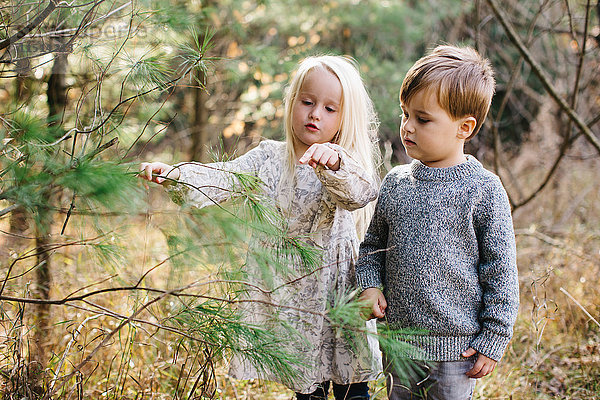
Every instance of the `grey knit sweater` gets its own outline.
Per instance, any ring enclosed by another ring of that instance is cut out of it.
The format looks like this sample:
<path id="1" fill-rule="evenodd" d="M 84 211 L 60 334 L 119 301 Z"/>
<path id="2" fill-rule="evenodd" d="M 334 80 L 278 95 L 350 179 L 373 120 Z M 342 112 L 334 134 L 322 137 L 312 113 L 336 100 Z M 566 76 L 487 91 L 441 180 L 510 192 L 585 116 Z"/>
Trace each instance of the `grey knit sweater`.
<path id="1" fill-rule="evenodd" d="M 467 156 L 467 162 L 448 168 L 431 168 L 415 160 L 410 164 L 394 167 L 383 181 L 374 216 L 360 249 L 360 256 L 356 267 L 357 283 L 361 288 L 382 287 L 388 306 L 386 310 L 387 321 L 394 327 L 420 329 L 427 333 L 401 337 L 420 349 L 419 354 L 412 357 L 436 361 L 460 360 L 462 352 L 470 347 L 495 360 L 501 359 L 511 337 L 519 303 L 515 241 L 510 208 L 506 193 L 498 177 L 485 169 L 473 156 Z"/>

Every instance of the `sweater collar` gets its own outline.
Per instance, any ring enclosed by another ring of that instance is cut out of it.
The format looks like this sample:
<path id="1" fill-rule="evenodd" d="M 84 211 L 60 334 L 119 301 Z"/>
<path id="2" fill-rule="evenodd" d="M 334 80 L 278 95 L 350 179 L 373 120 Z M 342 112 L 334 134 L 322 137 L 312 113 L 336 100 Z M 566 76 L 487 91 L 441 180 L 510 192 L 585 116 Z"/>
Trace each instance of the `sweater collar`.
<path id="1" fill-rule="evenodd" d="M 416 179 L 424 181 L 455 181 L 469 176 L 481 170 L 482 165 L 473 155 L 466 155 L 467 161 L 454 166 L 443 168 L 433 168 L 427 166 L 418 160 L 413 160 L 411 164 L 410 163 L 411 175 Z"/>

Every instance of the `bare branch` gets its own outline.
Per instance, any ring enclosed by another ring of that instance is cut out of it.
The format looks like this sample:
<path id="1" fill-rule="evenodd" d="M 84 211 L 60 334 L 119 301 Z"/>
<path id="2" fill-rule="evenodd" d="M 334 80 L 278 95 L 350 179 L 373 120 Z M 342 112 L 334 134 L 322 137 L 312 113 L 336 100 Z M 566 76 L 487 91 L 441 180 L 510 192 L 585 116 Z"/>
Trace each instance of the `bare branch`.
<path id="1" fill-rule="evenodd" d="M 587 317 L 591 319 L 594 323 L 600 327 L 600 322 L 593 317 L 575 298 L 562 287 L 560 287 L 560 291 L 562 292 L 570 299 L 584 312 Z"/>
<path id="2" fill-rule="evenodd" d="M 569 32 L 572 38 L 575 42 L 577 42 L 577 38 L 575 32 L 573 24 L 573 16 L 569 5 L 569 1 L 568 0 L 564 0 L 565 7 L 567 11 L 569 26 Z M 585 42 L 585 38 L 584 36 L 584 40 Z"/>
<path id="3" fill-rule="evenodd" d="M 528 197 L 515 206 L 515 208 L 524 205 L 530 201 L 547 185 L 557 169 L 561 160 L 566 154 L 566 152 L 572 143 L 570 135 L 573 121 L 573 119 L 569 119 L 560 150 L 557 158 L 551 167 L 543 181 L 533 193 Z M 588 0 L 587 3 L 586 10 L 585 25 L 581 49 L 578 59 L 578 63 L 572 96 L 571 99 L 570 109 L 574 110 L 576 108 L 582 70 L 586 53 L 587 36 L 590 10 L 590 1 Z M 575 34 L 572 25 L 572 17 L 569 9 L 569 20 L 574 37 Z"/>
<path id="4" fill-rule="evenodd" d="M 571 103 L 571 107 L 575 109 L 577 102 L 583 66 L 586 54 L 587 44 L 587 40 L 586 40 L 588 31 L 590 14 L 591 8 L 590 0 L 588 0 L 586 6 L 586 13 L 584 23 L 584 31 L 582 39 L 582 45 L 578 47 L 580 47 L 580 49 L 577 68 L 576 75 Z M 570 134 L 571 122 L 569 120 L 569 126 L 566 134 Z"/>
<path id="5" fill-rule="evenodd" d="M 132 314 L 128 318 L 123 320 L 120 324 L 108 333 L 98 346 L 91 351 L 80 363 L 73 368 L 73 371 L 63 378 L 63 383 L 60 388 L 55 389 L 58 390 L 63 387 L 70 378 L 74 375 L 93 358 L 96 353 L 105 346 L 106 346 L 113 336 L 117 333 L 126 325 L 132 322 L 132 320 L 144 310 L 149 307 L 153 304 L 159 301 L 171 293 L 167 292 L 149 301 L 143 305 Z M 50 397 L 53 393 L 55 392 L 50 392 Z"/>
<path id="6" fill-rule="evenodd" d="M 19 207 L 19 205 L 18 204 L 14 204 L 1 210 L 0 211 L 0 217 L 1 217 L 13 211 Z"/>
<path id="7" fill-rule="evenodd" d="M 581 259 L 593 262 L 597 261 L 592 257 L 584 252 L 578 251 L 574 249 L 572 245 L 543 233 L 539 231 L 534 227 L 526 229 L 515 229 L 515 236 L 526 236 L 535 238 L 551 246 L 558 248 L 567 252 Z"/>
<path id="8" fill-rule="evenodd" d="M 526 204 L 532 200 L 545 188 L 552 178 L 562 160 L 573 142 L 571 139 L 571 132 L 573 121 L 573 119 L 569 119 L 558 154 L 552 165 L 542 181 L 534 191 L 526 198 L 517 203 L 513 203 L 513 210 Z M 587 4 L 585 22 L 585 26 L 583 34 L 583 44 L 578 58 L 578 62 L 573 92 L 571 98 L 570 107 L 573 111 L 576 108 L 582 70 L 586 54 L 587 42 L 585 39 L 587 36 L 590 11 L 590 1 L 588 0 Z M 569 20 L 571 25 L 572 16 L 569 9 Z"/>
<path id="9" fill-rule="evenodd" d="M 578 114 L 569 105 L 558 93 L 539 64 L 533 57 L 529 51 L 525 46 L 511 24 L 500 10 L 495 0 L 486 0 L 492 9 L 494 13 L 504 28 L 509 38 L 517 48 L 540 81 L 548 93 L 556 102 L 560 107 L 578 127 L 591 144 L 600 152 L 600 142 Z"/>
<path id="10" fill-rule="evenodd" d="M 57 5 L 54 0 L 50 0 L 50 2 L 47 7 L 24 27 L 19 31 L 9 38 L 2 41 L 0 41 L 0 50 L 4 49 L 18 41 L 38 26 L 56 9 Z"/>
<path id="11" fill-rule="evenodd" d="M 500 165 L 503 164 L 503 159 L 502 144 L 500 140 L 499 129 L 501 118 L 508 103 L 521 69 L 523 61 L 523 56 L 520 56 L 515 64 L 505 89 L 505 93 L 497 113 L 495 120 L 491 125 L 492 135 L 493 133 L 494 157 L 494 168 L 496 173 L 500 175 Z M 530 43 L 533 37 L 534 29 L 537 20 L 542 14 L 542 12 L 547 2 L 546 0 L 539 8 L 528 28 L 527 38 L 526 42 Z M 509 192 L 509 199 L 513 210 L 519 206 L 513 199 Z M 517 191 L 520 195 L 521 190 L 517 187 Z"/>

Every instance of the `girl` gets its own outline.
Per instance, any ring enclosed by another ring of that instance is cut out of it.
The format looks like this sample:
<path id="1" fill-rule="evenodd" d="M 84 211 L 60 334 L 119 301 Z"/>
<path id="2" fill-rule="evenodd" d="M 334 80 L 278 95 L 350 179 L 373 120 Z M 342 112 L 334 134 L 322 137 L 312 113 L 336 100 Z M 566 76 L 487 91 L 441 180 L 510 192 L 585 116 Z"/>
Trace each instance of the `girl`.
<path id="1" fill-rule="evenodd" d="M 286 288 L 285 304 L 293 306 L 280 313 L 306 339 L 290 345 L 306 358 L 293 382 L 284 382 L 295 392 L 298 399 L 326 399 L 331 380 L 336 399 L 369 399 L 367 381 L 375 378 L 380 368 L 378 345 L 371 341 L 368 357 L 358 354 L 318 313 L 325 313 L 332 299 L 350 287 L 354 280 L 354 262 L 359 244 L 372 213 L 373 201 L 377 196 L 378 184 L 376 169 L 379 155 L 376 143 L 377 121 L 373 106 L 356 67 L 349 59 L 337 56 L 308 57 L 298 66 L 285 95 L 285 142 L 266 140 L 242 156 L 232 161 L 212 164 L 184 163 L 173 166 L 157 162 L 141 164 L 140 177 L 166 186 L 173 196 L 201 207 L 230 199 L 233 180 L 229 171 L 255 174 L 263 183 L 264 194 L 275 202 L 287 222 L 290 235 L 306 237 L 308 242 L 323 249 L 323 267 Z M 230 370 L 232 376 L 239 379 L 257 378 L 257 371 L 246 361 L 234 357 Z M 300 313 L 298 309 L 310 310 L 317 313 Z M 202 187 L 202 191 L 188 189 L 190 186 Z M 167 184 L 175 180 L 186 184 Z M 276 381 L 276 376 L 266 376 Z"/>

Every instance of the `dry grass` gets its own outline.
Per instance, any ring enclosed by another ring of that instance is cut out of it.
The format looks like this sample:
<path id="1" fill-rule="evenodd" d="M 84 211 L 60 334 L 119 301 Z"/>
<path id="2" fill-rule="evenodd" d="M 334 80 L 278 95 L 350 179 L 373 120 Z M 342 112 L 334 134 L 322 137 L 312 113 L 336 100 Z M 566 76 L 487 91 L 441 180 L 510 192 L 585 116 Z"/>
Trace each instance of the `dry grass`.
<path id="1" fill-rule="evenodd" d="M 504 358 L 492 375 L 479 381 L 475 399 L 600 399 L 600 290 L 597 283 L 600 275 L 600 188 L 591 171 L 598 170 L 598 161 L 571 161 L 561 169 L 557 181 L 529 205 L 515 211 L 521 290 L 521 306 L 514 337 Z M 95 296 L 93 303 L 51 307 L 52 326 L 45 337 L 51 360 L 44 374 L 48 385 L 55 375 L 70 371 L 96 348 L 93 358 L 65 385 L 75 390 L 64 394 L 63 398 L 141 399 L 166 399 L 185 398 L 194 382 L 201 374 L 204 356 L 187 346 L 178 336 L 143 322 L 128 324 L 103 345 L 99 343 L 119 324 L 119 319 L 97 311 L 100 306 L 126 316 L 151 297 L 144 292 Z M 122 259 L 113 265 L 100 262 L 84 247 L 73 246 L 62 249 L 54 255 L 52 298 L 60 298 L 80 288 L 89 291 L 99 286 L 133 284 L 148 270 L 164 261 L 168 256 L 164 237 L 159 228 L 169 219 L 174 209 L 158 188 L 151 192 L 151 209 L 167 209 L 167 213 L 146 217 L 114 218 L 109 221 L 116 229 L 114 239 L 123 243 Z M 0 324 L 0 366 L 5 374 L 17 365 L 16 354 L 24 355 L 20 365 L 27 365 L 28 316 L 33 306 L 25 306 L 24 326 L 17 326 L 19 308 L 14 302 L 3 302 Z M 293 399 L 293 392 L 277 384 L 257 381 L 239 382 L 228 379 L 225 365 L 215 365 L 215 397 L 223 399 Z M 146 286 L 166 288 L 196 279 L 204 271 L 175 269 L 167 262 L 151 272 L 144 280 Z M 138 317 L 158 325 L 174 302 L 169 300 L 151 307 Z M 3 293 L 23 297 L 31 287 L 32 275 L 28 274 L 12 282 Z M 71 223 L 72 234 L 86 235 L 85 223 L 74 219 Z M 378 398 L 384 398 L 382 381 L 372 384 Z M 10 398 L 10 383 L 5 378 L 2 383 L 6 398 Z M 30 261 L 17 264 L 21 273 L 31 266 Z M 5 218 L 0 221 L 0 229 L 7 231 Z M 1 273 L 5 274 L 8 261 L 3 260 Z M 25 249 L 31 244 L 24 240 L 20 245 Z"/>

